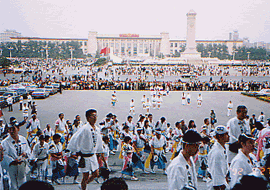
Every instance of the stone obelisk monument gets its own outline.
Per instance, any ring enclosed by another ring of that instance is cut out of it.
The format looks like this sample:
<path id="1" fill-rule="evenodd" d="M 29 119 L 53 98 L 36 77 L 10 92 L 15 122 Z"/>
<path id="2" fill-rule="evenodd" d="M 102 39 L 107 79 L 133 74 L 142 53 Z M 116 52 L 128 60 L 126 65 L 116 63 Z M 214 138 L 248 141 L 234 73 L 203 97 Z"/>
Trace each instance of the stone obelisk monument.
<path id="1" fill-rule="evenodd" d="M 184 52 L 182 53 L 181 54 L 181 58 L 183 58 L 187 59 L 187 61 L 191 63 L 194 62 L 199 62 L 201 59 L 201 53 L 197 52 L 196 47 L 195 35 L 196 17 L 197 14 L 196 13 L 194 10 L 190 10 L 186 15 L 187 15 L 187 29 L 186 44 L 186 48 Z"/>

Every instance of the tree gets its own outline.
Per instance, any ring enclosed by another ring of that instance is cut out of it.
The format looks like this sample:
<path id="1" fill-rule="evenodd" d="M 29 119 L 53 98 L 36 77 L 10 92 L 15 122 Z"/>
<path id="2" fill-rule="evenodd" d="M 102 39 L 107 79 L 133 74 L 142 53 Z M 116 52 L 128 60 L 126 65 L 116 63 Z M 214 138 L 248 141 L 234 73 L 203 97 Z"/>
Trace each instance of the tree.
<path id="1" fill-rule="evenodd" d="M 11 65 L 11 61 L 3 56 L 0 58 L 0 66 L 3 68 L 7 68 Z"/>

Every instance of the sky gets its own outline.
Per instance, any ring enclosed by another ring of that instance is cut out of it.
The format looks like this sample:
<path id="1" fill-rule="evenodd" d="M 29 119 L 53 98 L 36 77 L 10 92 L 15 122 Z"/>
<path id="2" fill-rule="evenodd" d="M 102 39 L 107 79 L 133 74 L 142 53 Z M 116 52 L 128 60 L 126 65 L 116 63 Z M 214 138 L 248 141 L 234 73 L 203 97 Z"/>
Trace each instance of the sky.
<path id="1" fill-rule="evenodd" d="M 128 33 L 144 35 L 158 35 L 164 31 L 169 32 L 170 39 L 185 39 L 187 19 L 186 14 L 192 9 L 197 13 L 196 22 L 196 39 L 203 40 L 224 40 L 229 39 L 229 33 L 238 30 L 240 38 L 248 37 L 251 43 L 259 41 L 270 42 L 270 0 L 185 0 L 115 0 L 15 0 L 0 0 L 0 33 L 7 29 L 14 29 L 19 32 L 24 36 L 33 37 L 74 38 L 88 38 L 88 31 L 96 31 L 100 34 L 123 34 Z"/>

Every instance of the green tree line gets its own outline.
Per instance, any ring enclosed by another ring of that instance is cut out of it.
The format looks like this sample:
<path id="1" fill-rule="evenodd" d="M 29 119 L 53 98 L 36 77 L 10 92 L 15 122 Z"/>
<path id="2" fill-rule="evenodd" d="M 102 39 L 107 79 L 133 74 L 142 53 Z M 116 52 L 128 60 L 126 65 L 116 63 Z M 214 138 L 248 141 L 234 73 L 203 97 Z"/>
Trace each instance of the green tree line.
<path id="1" fill-rule="evenodd" d="M 2 43 L 1 42 L 0 47 L 2 50 L 2 56 L 6 57 L 10 57 L 10 52 L 9 48 L 11 48 L 11 55 L 14 59 L 14 57 L 23 58 L 43 58 L 43 59 L 47 58 L 46 55 L 46 50 L 48 47 L 48 58 L 59 59 L 70 59 L 71 57 L 71 53 L 70 49 L 72 46 L 73 50 L 73 58 L 84 58 L 86 57 L 83 53 L 82 49 L 79 48 L 82 46 L 81 42 L 76 42 L 76 41 L 57 43 L 53 42 L 33 41 L 25 42 L 23 43 L 20 41 L 17 42 Z"/>
<path id="2" fill-rule="evenodd" d="M 209 57 L 213 58 L 215 57 L 221 60 L 228 59 L 233 59 L 233 55 L 230 55 L 228 51 L 228 47 L 226 45 L 218 44 L 208 44 L 206 45 L 198 43 L 197 46 L 197 51 L 200 52 L 202 57 Z M 248 60 L 248 51 L 249 53 L 249 60 L 269 60 L 270 58 L 270 52 L 269 52 L 264 48 L 256 48 L 252 47 L 250 48 L 246 47 L 242 46 L 244 47 L 233 47 L 234 51 L 235 51 L 235 55 L 234 59 L 237 60 Z M 180 57 L 181 52 L 185 52 L 185 46 L 181 46 L 181 48 L 180 52 L 173 52 L 173 57 Z"/>

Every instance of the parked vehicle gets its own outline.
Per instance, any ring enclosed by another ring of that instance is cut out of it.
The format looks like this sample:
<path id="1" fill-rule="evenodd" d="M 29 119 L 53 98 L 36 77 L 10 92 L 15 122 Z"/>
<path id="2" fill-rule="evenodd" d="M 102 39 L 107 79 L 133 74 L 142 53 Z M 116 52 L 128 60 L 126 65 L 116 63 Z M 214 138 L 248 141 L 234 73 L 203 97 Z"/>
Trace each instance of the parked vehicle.
<path id="1" fill-rule="evenodd" d="M 7 87 L 0 87 L 0 95 L 2 95 L 7 91 Z"/>
<path id="2" fill-rule="evenodd" d="M 9 86 L 8 85 L 7 90 L 11 91 L 15 91 L 19 94 L 17 95 L 22 95 L 24 98 L 25 100 L 27 97 L 27 91 L 25 87 L 19 84 L 13 84 Z"/>
<path id="3" fill-rule="evenodd" d="M 31 85 L 26 87 L 27 93 L 32 94 L 33 91 L 37 89 L 37 85 Z"/>
<path id="4" fill-rule="evenodd" d="M 0 97 L 0 107 L 1 109 L 7 107 L 8 105 L 6 100 L 5 97 L 1 96 Z"/>
<path id="5" fill-rule="evenodd" d="M 59 93 L 60 91 L 60 83 L 52 83 L 51 85 L 55 87 Z"/>
<path id="6" fill-rule="evenodd" d="M 262 89 L 262 90 L 256 93 L 255 95 L 258 96 L 270 96 L 270 89 Z"/>
<path id="7" fill-rule="evenodd" d="M 45 90 L 48 91 L 50 95 L 53 95 L 57 93 L 58 91 L 58 89 L 51 85 L 47 85 L 43 88 L 47 89 Z"/>
<path id="8" fill-rule="evenodd" d="M 35 98 L 45 98 L 49 97 L 49 92 L 45 90 L 47 89 L 44 88 L 39 88 L 35 89 L 32 93 L 32 97 Z"/>
<path id="9" fill-rule="evenodd" d="M 6 100 L 9 96 L 10 95 L 13 99 L 13 103 L 19 102 L 20 96 L 21 95 L 17 95 L 19 94 L 15 91 L 7 91 L 2 95 L 5 99 Z"/>

